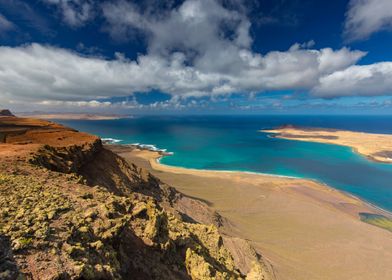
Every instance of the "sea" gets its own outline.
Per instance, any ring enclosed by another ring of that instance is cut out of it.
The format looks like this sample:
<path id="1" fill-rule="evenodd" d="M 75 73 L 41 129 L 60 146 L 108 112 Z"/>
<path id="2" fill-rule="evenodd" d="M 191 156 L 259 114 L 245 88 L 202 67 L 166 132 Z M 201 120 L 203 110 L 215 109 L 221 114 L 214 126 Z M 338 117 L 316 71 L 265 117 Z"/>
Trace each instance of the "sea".
<path id="1" fill-rule="evenodd" d="M 273 128 L 288 124 L 309 127 L 332 128 L 373 133 L 392 134 L 392 116 L 317 116 L 281 115 L 239 116 L 234 116 L 135 116 L 131 118 L 112 120 L 55 120 L 58 122 L 82 131 L 88 132 L 121 144 L 137 144 L 147 145 L 154 149 L 166 151 L 171 154 L 162 158 L 161 163 L 173 166 L 198 169 L 238 171 L 243 171 L 313 179 L 337 189 L 359 197 L 364 200 L 388 211 L 392 212 L 392 164 L 387 164 L 371 161 L 355 152 L 349 147 L 327 144 L 280 139 L 272 137 L 269 133 L 259 131 Z"/>

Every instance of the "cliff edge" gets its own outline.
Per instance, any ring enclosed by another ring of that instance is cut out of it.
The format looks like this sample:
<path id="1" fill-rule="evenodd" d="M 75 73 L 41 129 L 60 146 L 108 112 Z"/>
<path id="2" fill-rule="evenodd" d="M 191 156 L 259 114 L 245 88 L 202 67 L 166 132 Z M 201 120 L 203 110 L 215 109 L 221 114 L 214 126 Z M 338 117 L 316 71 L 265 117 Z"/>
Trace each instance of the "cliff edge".
<path id="1" fill-rule="evenodd" d="M 8 116 L 0 118 L 0 279 L 270 279 L 270 273 L 260 258 L 245 240 L 223 235 L 226 220 L 202 202 L 184 196 L 143 169 L 131 164 L 103 146 L 99 138 L 52 122 Z M 244 249 L 238 254 L 238 246 Z"/>

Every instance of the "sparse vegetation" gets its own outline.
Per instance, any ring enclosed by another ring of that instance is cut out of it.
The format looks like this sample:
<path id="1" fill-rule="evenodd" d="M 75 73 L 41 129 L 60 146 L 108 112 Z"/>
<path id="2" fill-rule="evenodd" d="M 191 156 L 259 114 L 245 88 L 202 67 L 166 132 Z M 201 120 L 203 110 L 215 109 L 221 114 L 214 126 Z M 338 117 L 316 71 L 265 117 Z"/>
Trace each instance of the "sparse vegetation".
<path id="1" fill-rule="evenodd" d="M 365 222 L 379 227 L 390 231 L 392 232 L 392 219 L 382 215 L 367 213 L 360 213 L 360 216 L 361 220 Z"/>

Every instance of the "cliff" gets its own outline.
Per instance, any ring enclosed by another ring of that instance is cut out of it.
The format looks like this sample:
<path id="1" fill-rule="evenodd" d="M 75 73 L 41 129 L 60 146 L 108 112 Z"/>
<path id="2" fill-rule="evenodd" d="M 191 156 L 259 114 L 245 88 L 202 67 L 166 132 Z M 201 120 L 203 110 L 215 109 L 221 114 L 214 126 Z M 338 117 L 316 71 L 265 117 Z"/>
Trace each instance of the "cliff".
<path id="1" fill-rule="evenodd" d="M 225 219 L 202 202 L 184 196 L 143 169 L 131 164 L 103 146 L 99 138 L 51 122 L 3 116 L 0 120 L 0 226 L 0 279 L 246 279 L 268 279 L 269 275 L 264 269 L 258 256 L 245 240 L 223 235 Z M 238 254 L 238 245 L 245 249 Z"/>

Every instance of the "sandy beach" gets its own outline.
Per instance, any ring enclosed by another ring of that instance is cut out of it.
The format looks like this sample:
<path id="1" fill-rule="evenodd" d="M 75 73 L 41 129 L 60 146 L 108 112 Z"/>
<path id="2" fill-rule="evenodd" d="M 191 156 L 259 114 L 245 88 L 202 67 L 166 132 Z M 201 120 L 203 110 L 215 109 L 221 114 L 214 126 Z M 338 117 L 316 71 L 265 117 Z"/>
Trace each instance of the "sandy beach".
<path id="1" fill-rule="evenodd" d="M 392 273 L 392 233 L 386 230 L 360 221 L 359 212 L 389 215 L 356 198 L 313 181 L 307 180 L 238 172 L 227 172 L 196 170 L 165 166 L 157 161 L 161 155 L 156 152 L 136 149 L 125 146 L 111 146 L 110 148 L 128 160 L 148 169 L 163 181 L 171 185 L 186 195 L 206 202 L 230 222 L 232 234 L 249 240 L 259 253 L 272 264 L 277 279 L 289 280 L 304 279 L 388 279 Z"/>
<path id="2" fill-rule="evenodd" d="M 275 134 L 275 137 L 286 139 L 302 141 L 314 142 L 332 144 L 346 146 L 353 148 L 353 150 L 371 160 L 386 163 L 392 163 L 392 135 L 384 134 L 376 134 L 350 131 L 330 129 L 314 128 L 305 128 L 290 126 L 286 126 L 281 128 L 270 130 L 264 130 L 262 131 Z"/>

